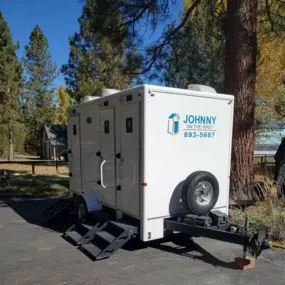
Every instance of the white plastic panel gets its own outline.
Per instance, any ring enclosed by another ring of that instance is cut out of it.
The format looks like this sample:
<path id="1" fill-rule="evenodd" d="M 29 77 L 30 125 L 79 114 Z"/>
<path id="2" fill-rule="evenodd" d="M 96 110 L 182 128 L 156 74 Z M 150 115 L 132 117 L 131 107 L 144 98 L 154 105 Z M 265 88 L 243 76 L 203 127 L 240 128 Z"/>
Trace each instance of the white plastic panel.
<path id="1" fill-rule="evenodd" d="M 81 191 L 81 154 L 80 137 L 79 116 L 80 115 L 74 115 L 70 117 L 70 121 L 68 129 L 69 143 L 69 149 L 71 149 L 71 153 L 69 155 L 69 170 L 72 176 L 70 178 L 70 188 L 73 192 L 78 193 L 82 192 Z"/>
<path id="2" fill-rule="evenodd" d="M 156 92 L 152 91 L 152 96 L 147 92 L 144 97 L 144 148 L 143 179 L 147 186 L 143 188 L 143 228 L 148 229 L 148 223 L 153 224 L 153 220 L 165 218 L 187 212 L 181 202 L 181 190 L 183 182 L 191 173 L 201 170 L 208 171 L 214 174 L 218 180 L 220 188 L 220 195 L 215 207 L 227 213 L 229 194 L 229 184 L 233 110 L 233 97 L 224 95 L 219 99 L 215 97 L 203 97 L 203 92 L 197 92 L 199 96 L 191 96 L 192 91 L 185 92 L 174 94 L 180 90 L 171 89 L 169 93 L 161 93 L 158 87 Z M 144 240 L 149 233 L 143 232 L 141 236 Z M 167 87 L 161 89 L 167 91 Z"/>
<path id="3" fill-rule="evenodd" d="M 101 197 L 103 203 L 112 206 L 110 207 L 115 207 L 115 186 L 116 188 L 115 181 L 116 177 L 115 168 L 115 141 L 114 118 L 114 109 L 104 109 L 100 111 L 100 133 L 101 155 L 102 159 L 100 161 L 100 182 L 101 180 L 100 192 L 102 195 L 102 199 Z"/>
<path id="4" fill-rule="evenodd" d="M 132 216 L 139 217 L 140 210 L 139 205 L 139 180 L 140 176 L 139 169 L 140 171 L 139 162 L 139 146 L 140 142 L 139 131 L 139 103 L 134 103 L 132 104 L 126 104 L 120 106 L 120 139 L 120 147 L 122 158 L 118 163 L 117 166 L 118 171 L 117 176 L 118 182 L 121 186 L 121 190 L 119 195 L 121 195 L 120 199 L 118 199 L 118 209 L 125 213 L 131 214 Z"/>
<path id="5" fill-rule="evenodd" d="M 89 191 L 94 191 L 97 186 L 97 182 L 100 178 L 99 167 L 99 158 L 96 154 L 100 149 L 100 134 L 97 125 L 99 116 L 98 112 L 98 108 L 97 104 L 87 104 L 78 108 L 78 110 L 80 113 L 80 119 L 81 141 L 81 154 L 82 176 L 82 188 L 84 192 Z"/>

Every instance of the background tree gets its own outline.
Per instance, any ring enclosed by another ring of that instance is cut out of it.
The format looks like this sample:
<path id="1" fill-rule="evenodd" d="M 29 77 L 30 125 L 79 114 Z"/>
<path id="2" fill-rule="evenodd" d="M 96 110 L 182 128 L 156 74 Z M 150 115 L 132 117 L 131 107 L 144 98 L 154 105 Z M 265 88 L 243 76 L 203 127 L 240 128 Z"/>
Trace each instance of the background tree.
<path id="1" fill-rule="evenodd" d="M 227 0 L 226 40 L 225 53 L 225 85 L 224 90 L 228 93 L 235 95 L 236 99 L 235 106 L 234 136 L 233 141 L 232 178 L 231 182 L 232 196 L 238 198 L 247 196 L 251 198 L 251 191 L 253 188 L 253 144 L 254 108 L 255 90 L 257 43 L 256 33 L 257 13 L 257 0 Z M 160 37 L 147 49 L 142 68 L 141 73 L 150 73 L 159 59 L 167 54 L 169 50 L 169 46 L 175 37 L 184 27 L 200 5 L 216 5 L 225 1 L 203 0 L 189 1 L 189 5 L 182 17 L 181 23 L 177 25 L 170 25 Z M 167 18 L 171 12 L 169 9 L 171 2 L 166 0 L 148 1 L 135 0 L 126 2 L 117 1 L 118 10 L 122 11 L 124 23 L 132 23 L 141 19 L 147 19 L 153 29 L 163 20 Z M 131 25 L 128 31 L 131 32 Z"/>
<path id="2" fill-rule="evenodd" d="M 254 169 L 254 115 L 255 99 L 256 69 L 257 45 L 257 35 L 256 31 L 257 21 L 257 0 L 228 0 L 227 5 L 227 27 L 226 34 L 225 89 L 226 93 L 235 95 L 235 111 L 233 133 L 231 175 L 231 195 L 235 198 L 241 199 L 248 198 L 252 198 L 253 193 Z"/>
<path id="3" fill-rule="evenodd" d="M 58 105 L 56 116 L 56 123 L 59 124 L 67 125 L 67 109 L 68 107 L 71 103 L 71 99 L 66 89 L 62 84 L 57 90 L 57 97 Z"/>
<path id="4" fill-rule="evenodd" d="M 25 110 L 26 122 L 29 127 L 30 132 L 29 133 L 28 141 L 39 148 L 40 142 L 40 133 L 41 129 L 46 122 L 54 121 L 55 117 L 55 112 L 56 108 L 53 100 L 54 94 L 54 90 L 52 87 L 53 81 L 57 75 L 57 67 L 52 61 L 51 56 L 48 50 L 48 41 L 39 26 L 35 26 L 31 34 L 29 43 L 25 47 L 25 55 L 22 61 L 25 69 L 25 92 L 23 100 L 25 105 Z"/>
<path id="5" fill-rule="evenodd" d="M 13 130 L 17 127 L 16 123 L 19 118 L 19 97 L 21 96 L 22 88 L 22 67 L 16 56 L 16 50 L 18 46 L 13 44 L 10 29 L 0 10 L 0 108 L 1 136 L 0 141 L 2 154 L 6 149 L 7 144 L 8 146 L 8 159 L 11 160 L 14 156 L 14 144 L 15 138 Z"/>
<path id="6" fill-rule="evenodd" d="M 284 54 L 285 39 L 281 38 L 269 39 L 260 39 L 258 44 L 259 48 L 259 52 L 257 70 L 257 78 L 256 91 L 259 103 L 256 107 L 255 122 L 256 120 L 255 133 L 256 139 L 259 141 L 265 140 L 270 136 L 274 136 L 274 130 L 279 130 L 284 127 L 284 122 L 285 108 L 284 110 L 285 102 L 285 90 L 284 86 L 285 74 L 285 52 Z M 279 137 L 275 137 L 276 140 Z"/>
<path id="7" fill-rule="evenodd" d="M 223 91 L 224 77 L 224 71 L 223 69 L 225 57 L 225 37 L 224 20 L 226 13 L 225 1 L 212 1 L 212 4 L 202 1 L 193 14 L 189 18 L 187 23 L 184 29 L 174 37 L 171 52 L 172 55 L 167 57 L 167 66 L 165 76 L 167 84 L 184 88 L 190 83 L 198 82 L 212 86 L 218 91 Z M 267 1 L 259 0 L 258 15 L 258 43 L 257 82 L 254 132 L 255 138 L 255 144 L 261 144 L 267 140 L 273 140 L 280 139 L 280 132 L 284 125 L 284 112 L 281 111 L 284 104 L 284 86 L 283 82 L 284 76 L 284 56 L 283 47 L 284 39 L 276 34 L 282 34 L 284 27 L 276 16 L 278 13 L 282 16 L 282 8 L 279 1 Z M 185 1 L 185 10 L 187 11 L 192 2 L 191 0 Z M 271 28 L 275 28 L 275 22 L 279 23 L 277 33 Z M 270 19 L 274 19 L 272 27 Z M 192 32 L 193 28 L 196 33 Z"/>
<path id="8" fill-rule="evenodd" d="M 174 36 L 170 44 L 170 56 L 168 53 L 165 59 L 166 63 L 166 71 L 163 76 L 168 85 L 182 88 L 186 88 L 190 84 L 203 84 L 212 86 L 220 93 L 223 89 L 224 85 L 225 37 L 225 33 L 224 29 L 226 12 L 224 2 L 218 2 L 211 5 L 205 1 L 198 6 L 189 18 L 185 27 Z M 185 1 L 185 10 L 189 9 L 190 1 Z"/>
<path id="9" fill-rule="evenodd" d="M 120 27 L 114 31 L 113 26 L 123 24 L 122 16 L 120 10 L 116 9 L 117 5 L 114 1 L 108 0 L 95 0 L 87 2 L 84 6 L 82 14 L 79 20 L 80 26 L 80 33 L 75 33 L 70 39 L 70 54 L 68 64 L 62 66 L 61 70 L 65 76 L 66 83 L 71 96 L 80 102 L 84 96 L 100 96 L 102 88 L 124 89 L 130 86 L 138 76 L 130 73 L 130 71 L 138 71 L 141 59 L 135 52 L 134 46 L 128 44 L 129 42 L 127 30 L 127 26 Z"/>

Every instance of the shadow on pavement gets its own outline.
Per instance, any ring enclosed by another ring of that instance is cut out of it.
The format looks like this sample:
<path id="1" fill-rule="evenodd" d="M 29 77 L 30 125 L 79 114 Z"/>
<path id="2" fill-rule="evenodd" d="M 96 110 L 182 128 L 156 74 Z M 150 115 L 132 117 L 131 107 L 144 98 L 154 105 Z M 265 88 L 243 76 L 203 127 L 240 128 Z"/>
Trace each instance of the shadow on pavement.
<path id="1" fill-rule="evenodd" d="M 18 198 L 2 199 L 0 203 L 0 208 L 2 203 L 7 205 L 14 210 L 15 214 L 16 213 L 29 223 L 37 225 L 43 227 L 43 221 L 41 216 L 42 212 L 61 198 L 62 197 L 47 197 L 43 198 Z M 72 215 L 64 212 L 62 214 L 54 218 L 54 219 L 44 226 L 45 229 L 61 233 L 65 232 L 74 222 L 76 218 Z"/>
<path id="2" fill-rule="evenodd" d="M 169 245 L 164 244 L 160 243 L 154 242 L 149 245 L 150 247 L 154 248 L 174 254 L 175 254 L 191 258 L 195 260 L 199 260 L 212 265 L 215 267 L 222 267 L 224 268 L 237 270 L 238 268 L 235 262 L 226 262 L 219 259 L 214 256 L 204 249 L 199 245 L 193 241 L 190 241 L 187 246 L 183 244 L 181 246 L 175 243 L 176 247 L 173 247 L 173 244 Z"/>
<path id="3" fill-rule="evenodd" d="M 123 248 L 123 250 L 131 251 L 135 251 L 149 247 L 179 255 L 184 256 L 210 264 L 216 267 L 221 267 L 231 269 L 238 269 L 234 262 L 225 262 L 217 258 L 208 252 L 189 238 L 187 242 L 178 240 L 171 236 L 168 238 L 146 243 L 143 242 L 138 239 L 131 239 Z M 0 207 L 7 207 L 7 205 L 15 211 L 15 212 L 29 223 L 37 225 L 42 227 L 41 213 L 60 198 L 56 197 L 50 197 L 46 198 L 27 199 L 23 198 L 4 199 L 0 200 Z M 45 229 L 58 232 L 63 233 L 75 222 L 75 218 L 72 214 L 64 213 L 55 218 L 46 225 Z"/>

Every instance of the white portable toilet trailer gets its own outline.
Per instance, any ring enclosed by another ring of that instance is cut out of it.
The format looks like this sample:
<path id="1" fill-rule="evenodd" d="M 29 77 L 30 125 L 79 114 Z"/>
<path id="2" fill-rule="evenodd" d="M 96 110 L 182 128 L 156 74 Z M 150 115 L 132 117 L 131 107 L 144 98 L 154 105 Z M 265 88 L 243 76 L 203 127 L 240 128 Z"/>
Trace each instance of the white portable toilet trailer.
<path id="1" fill-rule="evenodd" d="M 143 242 L 164 238 L 166 232 L 175 231 L 187 232 L 190 236 L 199 235 L 245 245 L 249 243 L 249 237 L 233 233 L 227 218 L 229 203 L 229 186 L 234 100 L 232 95 L 218 94 L 209 87 L 191 85 L 188 90 L 150 85 L 143 85 L 131 89 L 120 91 L 113 90 L 106 92 L 107 96 L 92 99 L 87 97 L 86 102 L 68 107 L 68 133 L 70 180 L 70 190 L 73 194 L 76 209 L 79 219 L 85 216 L 87 212 L 93 213 L 111 210 L 115 213 L 114 223 L 129 219 L 137 225 L 137 234 Z M 215 228 L 224 229 L 224 233 L 213 234 L 214 229 L 208 232 L 216 221 Z M 94 256 L 98 255 L 99 250 L 92 252 Z M 110 242 L 115 240 L 108 235 Z M 221 228 L 220 223 L 225 224 Z M 201 233 L 201 227 L 205 228 Z"/>

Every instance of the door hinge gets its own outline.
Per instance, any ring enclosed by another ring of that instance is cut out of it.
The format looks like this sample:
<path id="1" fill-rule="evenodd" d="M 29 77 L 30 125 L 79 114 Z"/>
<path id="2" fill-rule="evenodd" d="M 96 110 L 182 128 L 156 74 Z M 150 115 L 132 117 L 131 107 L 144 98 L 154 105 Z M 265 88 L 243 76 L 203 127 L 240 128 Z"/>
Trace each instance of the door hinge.
<path id="1" fill-rule="evenodd" d="M 72 172 L 70 172 L 69 175 L 69 177 L 72 177 Z"/>
<path id="2" fill-rule="evenodd" d="M 116 188 L 116 190 L 120 191 L 121 189 L 121 185 L 118 185 Z"/>

